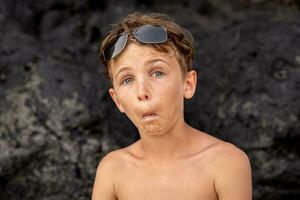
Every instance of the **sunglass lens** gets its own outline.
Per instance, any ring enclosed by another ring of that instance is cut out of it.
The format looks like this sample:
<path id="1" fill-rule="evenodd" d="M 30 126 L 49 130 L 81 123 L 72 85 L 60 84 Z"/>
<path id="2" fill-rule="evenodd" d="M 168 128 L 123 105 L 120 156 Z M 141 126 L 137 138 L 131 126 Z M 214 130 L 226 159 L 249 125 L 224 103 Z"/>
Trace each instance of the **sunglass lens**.
<path id="1" fill-rule="evenodd" d="M 144 43 L 162 43 L 166 42 L 168 38 L 166 29 L 160 26 L 149 25 L 145 25 L 136 29 L 133 34 L 134 34 L 135 38 Z"/>
<path id="2" fill-rule="evenodd" d="M 114 46 L 112 56 L 111 54 L 111 59 L 113 58 L 122 52 L 123 49 L 125 48 L 127 41 L 128 36 L 127 33 L 125 33 L 121 35 L 116 42 Z"/>

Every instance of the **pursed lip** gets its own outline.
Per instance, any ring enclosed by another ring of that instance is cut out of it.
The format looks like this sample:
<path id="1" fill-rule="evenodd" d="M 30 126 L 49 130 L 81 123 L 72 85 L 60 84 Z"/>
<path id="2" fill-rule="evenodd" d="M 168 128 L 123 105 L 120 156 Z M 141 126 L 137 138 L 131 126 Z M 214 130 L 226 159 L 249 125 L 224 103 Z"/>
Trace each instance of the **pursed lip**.
<path id="1" fill-rule="evenodd" d="M 147 117 L 154 116 L 157 114 L 154 112 L 147 112 L 142 114 L 142 118 Z"/>
<path id="2" fill-rule="evenodd" d="M 154 112 L 145 112 L 141 115 L 141 119 L 144 120 L 150 120 L 156 118 L 158 114 Z"/>

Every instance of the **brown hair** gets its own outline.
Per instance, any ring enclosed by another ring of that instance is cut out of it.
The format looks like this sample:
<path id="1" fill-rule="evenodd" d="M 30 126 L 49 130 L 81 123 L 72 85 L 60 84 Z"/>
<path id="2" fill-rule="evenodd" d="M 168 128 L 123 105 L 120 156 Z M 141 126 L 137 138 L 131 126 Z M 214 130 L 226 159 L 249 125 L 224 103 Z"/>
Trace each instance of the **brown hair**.
<path id="1" fill-rule="evenodd" d="M 192 46 L 193 40 L 192 36 L 190 32 L 184 28 L 180 26 L 170 19 L 167 15 L 158 13 L 144 14 L 138 13 L 140 12 L 136 12 L 126 16 L 117 23 L 112 25 L 112 30 L 108 33 L 104 39 L 101 44 L 100 51 L 100 61 L 106 68 L 106 72 L 109 78 L 110 76 L 109 62 L 105 58 L 105 51 L 112 47 L 122 32 L 128 32 L 133 30 L 133 29 L 146 24 L 157 25 L 163 26 L 168 32 L 168 36 L 169 40 L 162 44 L 145 44 L 153 47 L 157 50 L 165 52 L 169 52 L 170 48 L 174 50 L 176 56 L 181 67 L 181 69 L 184 75 L 189 71 L 192 70 L 193 50 Z M 127 43 L 128 44 L 136 40 L 132 40 L 132 34 L 129 34 L 129 37 Z"/>

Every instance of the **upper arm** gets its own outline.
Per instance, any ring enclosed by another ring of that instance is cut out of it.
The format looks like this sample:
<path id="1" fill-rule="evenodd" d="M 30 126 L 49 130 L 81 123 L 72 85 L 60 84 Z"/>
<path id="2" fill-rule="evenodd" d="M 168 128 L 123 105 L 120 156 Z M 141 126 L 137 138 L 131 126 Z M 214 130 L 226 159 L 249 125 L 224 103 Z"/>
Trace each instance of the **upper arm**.
<path id="1" fill-rule="evenodd" d="M 251 167 L 250 162 L 248 156 L 244 152 L 233 145 L 228 145 L 225 149 L 222 154 L 223 158 L 220 158 L 217 164 L 216 176 L 215 181 L 215 188 L 218 195 L 219 200 L 252 200 L 252 184 Z"/>
<path id="2" fill-rule="evenodd" d="M 93 188 L 92 196 L 92 200 L 113 200 L 117 199 L 115 195 L 115 191 L 114 180 L 113 176 L 116 169 L 116 164 L 115 159 L 112 154 L 113 153 L 109 153 L 102 159 L 97 168 L 97 170 Z"/>

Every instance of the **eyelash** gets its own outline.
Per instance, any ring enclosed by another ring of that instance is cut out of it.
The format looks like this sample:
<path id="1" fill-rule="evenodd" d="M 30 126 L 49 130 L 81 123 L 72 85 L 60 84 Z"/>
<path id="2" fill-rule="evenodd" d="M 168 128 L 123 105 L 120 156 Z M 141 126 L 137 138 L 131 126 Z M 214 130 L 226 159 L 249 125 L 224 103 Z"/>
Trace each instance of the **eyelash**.
<path id="1" fill-rule="evenodd" d="M 164 76 L 166 74 L 164 72 L 160 71 L 154 71 L 154 72 L 149 75 L 151 76 L 158 77 L 159 78 Z M 130 84 L 133 80 L 133 78 L 124 78 L 126 79 L 122 79 L 121 84 L 122 85 L 126 85 Z M 126 83 L 127 80 L 130 80 L 130 83 Z M 154 75 L 158 73 L 160 73 L 160 75 L 156 75 L 156 76 Z"/>
<path id="2" fill-rule="evenodd" d="M 158 72 L 158 73 L 162 74 L 158 77 L 161 77 L 165 75 L 165 73 L 161 71 L 154 71 L 151 75 L 151 76 Z"/>
<path id="3" fill-rule="evenodd" d="M 132 78 L 126 78 L 121 81 L 121 85 L 126 85 L 130 83 L 125 83 L 126 80 L 131 80 L 132 82 Z"/>

